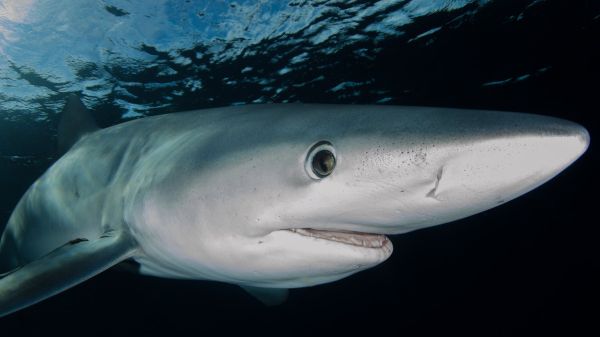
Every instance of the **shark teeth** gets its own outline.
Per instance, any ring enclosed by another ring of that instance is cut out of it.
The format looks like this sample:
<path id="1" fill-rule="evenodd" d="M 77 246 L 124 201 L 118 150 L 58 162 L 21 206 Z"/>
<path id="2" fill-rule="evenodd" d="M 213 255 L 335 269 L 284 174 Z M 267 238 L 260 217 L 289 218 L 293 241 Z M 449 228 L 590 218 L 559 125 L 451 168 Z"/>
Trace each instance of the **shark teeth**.
<path id="1" fill-rule="evenodd" d="M 384 235 L 373 234 L 350 231 L 339 231 L 319 230 L 308 228 L 301 228 L 299 229 L 293 228 L 287 230 L 305 236 L 348 244 L 361 247 L 372 248 L 381 248 L 385 246 L 389 239 Z"/>

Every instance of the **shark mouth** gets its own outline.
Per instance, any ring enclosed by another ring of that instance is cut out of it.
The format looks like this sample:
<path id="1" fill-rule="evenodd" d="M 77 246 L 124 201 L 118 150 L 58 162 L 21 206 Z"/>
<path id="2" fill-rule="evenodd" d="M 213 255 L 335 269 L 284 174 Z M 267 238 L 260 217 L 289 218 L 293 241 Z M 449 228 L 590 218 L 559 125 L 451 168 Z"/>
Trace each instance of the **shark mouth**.
<path id="1" fill-rule="evenodd" d="M 385 247 L 389 240 L 385 235 L 373 234 L 359 232 L 338 230 L 340 231 L 319 230 L 308 228 L 297 229 L 293 228 L 288 230 L 297 234 L 305 236 L 337 242 L 365 248 L 380 248 Z"/>

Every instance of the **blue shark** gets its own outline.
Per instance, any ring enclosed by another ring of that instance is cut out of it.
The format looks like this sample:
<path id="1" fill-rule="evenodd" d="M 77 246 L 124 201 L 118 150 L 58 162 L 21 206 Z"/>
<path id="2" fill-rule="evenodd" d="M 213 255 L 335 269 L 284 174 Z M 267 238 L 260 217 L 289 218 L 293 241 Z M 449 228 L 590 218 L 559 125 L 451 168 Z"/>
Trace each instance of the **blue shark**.
<path id="1" fill-rule="evenodd" d="M 219 281 L 239 285 L 269 305 L 284 301 L 289 288 L 307 287 L 339 280 L 383 262 L 392 254 L 393 246 L 387 235 L 400 234 L 453 221 L 496 207 L 533 189 L 557 175 L 585 152 L 591 140 L 586 129 L 576 123 L 552 117 L 522 113 L 426 107 L 354 105 L 276 104 L 227 107 L 168 114 L 134 120 L 103 129 L 98 128 L 81 100 L 74 96 L 67 101 L 59 128 L 59 147 L 62 155 L 26 192 L 12 214 L 0 242 L 0 306 L 2 316 L 41 301 L 125 261 L 135 261 L 141 274 L 169 278 Z"/>

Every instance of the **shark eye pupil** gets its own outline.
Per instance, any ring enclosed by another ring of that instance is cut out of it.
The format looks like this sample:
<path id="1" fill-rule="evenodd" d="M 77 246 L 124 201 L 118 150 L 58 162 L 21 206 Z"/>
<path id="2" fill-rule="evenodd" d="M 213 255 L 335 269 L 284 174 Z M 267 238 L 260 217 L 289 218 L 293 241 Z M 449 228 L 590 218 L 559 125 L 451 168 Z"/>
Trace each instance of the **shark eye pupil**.
<path id="1" fill-rule="evenodd" d="M 333 153 L 327 150 L 321 150 L 314 155 L 312 163 L 313 172 L 319 177 L 325 177 L 331 174 L 335 167 L 336 163 L 335 157 Z"/>

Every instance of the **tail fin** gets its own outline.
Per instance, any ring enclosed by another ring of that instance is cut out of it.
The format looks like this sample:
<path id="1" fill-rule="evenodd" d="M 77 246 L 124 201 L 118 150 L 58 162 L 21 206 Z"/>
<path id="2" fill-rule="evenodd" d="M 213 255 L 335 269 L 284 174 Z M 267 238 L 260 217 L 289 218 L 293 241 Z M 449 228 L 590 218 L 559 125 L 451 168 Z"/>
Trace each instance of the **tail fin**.
<path id="1" fill-rule="evenodd" d="M 63 109 L 58 128 L 58 150 L 61 155 L 65 153 L 84 135 L 88 133 L 93 132 L 99 129 L 93 117 L 77 95 L 71 95 L 68 99 Z"/>

